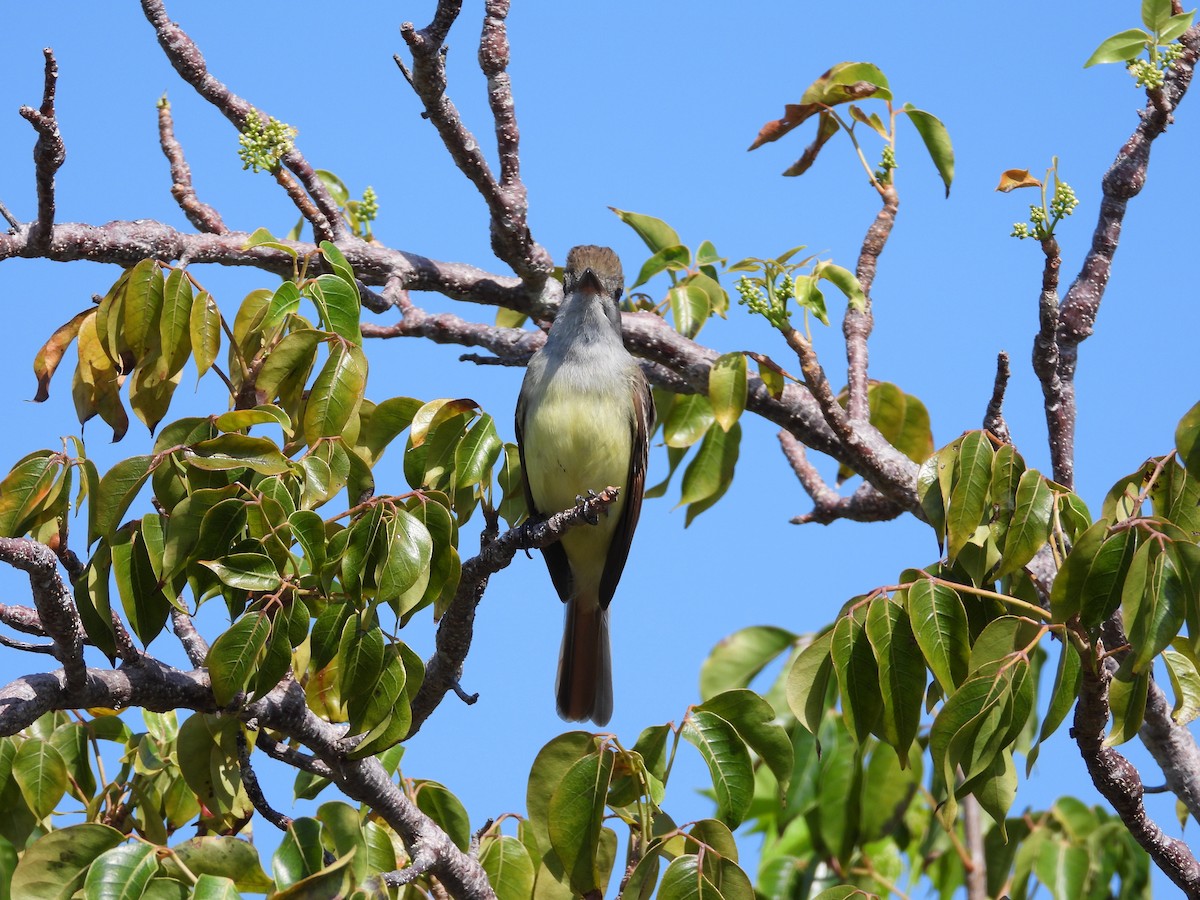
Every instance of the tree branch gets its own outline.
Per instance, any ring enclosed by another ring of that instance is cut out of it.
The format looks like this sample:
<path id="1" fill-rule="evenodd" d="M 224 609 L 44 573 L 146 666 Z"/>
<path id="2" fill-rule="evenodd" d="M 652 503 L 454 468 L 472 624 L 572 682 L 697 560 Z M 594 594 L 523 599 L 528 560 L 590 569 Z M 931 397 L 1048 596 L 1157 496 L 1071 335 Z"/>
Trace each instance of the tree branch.
<path id="1" fill-rule="evenodd" d="M 878 261 L 893 228 L 900 200 L 893 184 L 879 187 L 883 205 L 866 234 L 860 252 L 856 269 L 856 276 L 866 297 L 865 307 L 860 310 L 848 304 L 843 320 L 843 331 L 846 347 L 848 370 L 848 396 L 847 411 L 851 422 L 866 422 L 869 417 L 868 388 L 868 340 L 873 328 L 871 291 Z"/>
<path id="2" fill-rule="evenodd" d="M 18 111 L 34 128 L 38 135 L 34 150 L 35 174 L 38 199 L 38 218 L 30 230 L 29 240 L 36 246 L 45 246 L 49 239 L 55 216 L 55 174 L 65 160 L 65 147 L 59 132 L 55 109 L 55 98 L 58 69 L 52 49 L 44 48 L 45 74 L 43 99 L 39 110 L 24 105 Z"/>
<path id="3" fill-rule="evenodd" d="M 356 761 L 345 760 L 337 749 L 340 729 L 316 716 L 308 707 L 301 686 L 289 678 L 266 696 L 242 709 L 238 718 L 292 737 L 309 747 L 329 770 L 329 776 L 348 797 L 368 805 L 401 836 L 412 858 L 419 848 L 427 848 L 436 860 L 429 869 L 455 897 L 493 900 L 495 895 L 479 862 L 457 848 L 443 830 L 419 810 L 391 780 L 382 766 L 372 758 Z M 86 668 L 81 683 L 69 688 L 64 670 L 21 677 L 0 688 L 0 736 L 13 735 L 49 711 L 93 707 L 122 708 L 134 706 L 160 712 L 185 709 L 218 714 L 206 672 L 199 670 L 184 673 L 145 656 L 141 665 L 112 670 Z"/>
<path id="4" fill-rule="evenodd" d="M 250 115 L 258 115 L 264 123 L 270 117 L 233 92 L 209 73 L 205 60 L 198 47 L 180 26 L 169 18 L 161 0 L 142 0 L 143 12 L 156 31 L 160 45 L 180 77 L 223 114 L 242 133 Z M 280 163 L 295 175 L 315 206 L 297 205 L 313 227 L 318 240 L 338 241 L 347 237 L 346 227 L 337 205 L 325 185 L 300 151 L 293 147 L 280 157 Z"/>
<path id="5" fill-rule="evenodd" d="M 1092 242 L 1078 275 L 1057 307 L 1054 334 L 1057 351 L 1053 377 L 1038 370 L 1045 397 L 1055 481 L 1073 488 L 1074 443 L 1076 410 L 1074 383 L 1079 344 L 1092 334 L 1118 244 L 1128 202 L 1140 192 L 1145 183 L 1151 146 L 1173 120 L 1173 113 L 1188 90 L 1200 52 L 1200 26 L 1193 26 L 1179 39 L 1185 50 L 1167 73 L 1162 88 L 1149 90 L 1146 106 L 1139 112 L 1141 120 L 1102 179 L 1102 199 Z M 1035 346 L 1035 371 L 1040 367 L 1049 370 L 1046 312 Z"/>
<path id="6" fill-rule="evenodd" d="M 1003 403 L 1010 375 L 1009 357 L 1007 352 L 1001 351 L 997 357 L 997 367 L 992 396 L 987 407 L 983 421 L 983 428 L 1005 444 L 1013 444 L 1011 434 L 1003 413 Z"/>
<path id="7" fill-rule="evenodd" d="M 199 668 L 205 665 L 209 649 L 207 641 L 198 633 L 190 616 L 176 608 L 172 607 L 171 613 L 173 632 L 179 640 L 189 660 L 194 667 Z"/>
<path id="8" fill-rule="evenodd" d="M 201 232 L 215 234 L 227 233 L 228 229 L 217 210 L 199 200 L 192 183 L 191 170 L 185 159 L 182 146 L 175 137 L 170 104 L 164 94 L 158 105 L 158 118 L 160 145 L 169 163 L 173 182 L 171 193 L 189 221 Z"/>
<path id="9" fill-rule="evenodd" d="M 239 768 L 243 785 L 255 809 L 270 823 L 282 831 L 286 831 L 292 819 L 271 807 L 264 794 L 251 764 L 249 748 L 244 731 L 238 728 L 236 734 Z"/>
<path id="10" fill-rule="evenodd" d="M 22 538 L 0 538 L 0 560 L 28 573 L 39 622 L 53 642 L 56 658 L 63 664 L 68 685 L 73 689 L 80 688 L 84 675 L 83 649 L 84 630 L 71 594 L 59 575 L 57 557 L 49 547 L 33 540 Z"/>
<path id="11" fill-rule="evenodd" d="M 508 566 L 518 551 L 545 547 L 559 540 L 564 532 L 571 528 L 595 522 L 598 515 L 605 513 L 619 495 L 618 488 L 608 487 L 569 510 L 558 512 L 539 522 L 526 522 L 498 536 L 494 512 L 481 537 L 481 552 L 463 564 L 461 578 L 454 598 L 440 621 L 436 637 L 436 650 L 426 664 L 425 677 L 412 703 L 412 723 L 407 739 L 416 734 L 448 691 L 459 691 L 463 665 L 472 641 L 475 610 L 481 600 L 491 575 Z"/>
<path id="12" fill-rule="evenodd" d="M 808 459 L 803 445 L 789 431 L 781 430 L 777 436 L 783 452 L 802 486 L 814 502 L 814 508 L 811 512 L 791 518 L 790 523 L 798 525 L 812 523 L 829 524 L 838 519 L 846 519 L 865 522 L 891 520 L 903 513 L 903 508 L 882 495 L 872 485 L 864 483 L 850 497 L 844 497 L 826 483 L 815 467 Z"/>
<path id="13" fill-rule="evenodd" d="M 497 181 L 477 140 L 463 122 L 456 107 L 446 93 L 446 37 L 461 8 L 461 0 L 440 0 L 431 25 L 418 31 L 412 22 L 403 23 L 401 33 L 413 57 L 412 70 L 408 70 L 397 55 L 396 63 L 424 106 L 425 116 L 432 122 L 453 161 L 480 193 L 489 209 L 493 252 L 523 279 L 532 298 L 541 295 L 554 265 L 547 251 L 534 240 L 527 223 L 528 194 L 519 174 L 519 133 L 507 67 L 510 56 L 505 24 L 509 0 L 487 0 L 479 50 L 479 63 L 488 83 L 488 97 L 494 120 L 501 176 Z"/>
<path id="14" fill-rule="evenodd" d="M 1145 718 L 1138 735 L 1165 775 L 1167 788 L 1186 806 L 1194 820 L 1200 821 L 1200 750 L 1191 731 L 1177 724 L 1171 716 L 1171 708 L 1164 693 L 1154 680 L 1150 681 Z"/>
<path id="15" fill-rule="evenodd" d="M 1191 897 L 1200 897 L 1200 866 L 1185 843 L 1167 836 L 1149 816 L 1143 804 L 1143 785 L 1136 768 L 1115 749 L 1104 746 L 1105 732 L 1109 718 L 1108 694 L 1112 676 L 1105 664 L 1098 665 L 1093 672 L 1085 662 L 1082 673 L 1080 696 L 1075 711 L 1073 735 L 1095 786 L 1113 807 L 1132 835 L 1165 874 Z"/>

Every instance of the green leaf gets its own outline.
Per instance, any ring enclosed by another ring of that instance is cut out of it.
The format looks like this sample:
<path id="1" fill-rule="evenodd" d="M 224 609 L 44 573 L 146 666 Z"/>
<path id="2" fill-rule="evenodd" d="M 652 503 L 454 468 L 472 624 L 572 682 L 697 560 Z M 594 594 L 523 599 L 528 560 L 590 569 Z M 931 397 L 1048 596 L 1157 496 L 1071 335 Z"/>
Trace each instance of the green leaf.
<path id="1" fill-rule="evenodd" d="M 907 763 L 910 748 L 920 726 L 922 704 L 927 680 L 924 663 L 907 615 L 901 605 L 882 595 L 870 603 L 866 619 L 866 632 L 877 662 L 883 705 L 881 722 L 883 739 L 894 748 L 902 766 Z"/>
<path id="2" fill-rule="evenodd" d="M 1175 639 L 1184 623 L 1187 598 L 1183 580 L 1171 554 L 1160 550 L 1160 544 L 1149 540 L 1135 552 L 1122 590 L 1121 609 L 1132 651 L 1128 660 L 1135 675 L 1147 670 L 1157 655 Z"/>
<path id="3" fill-rule="evenodd" d="M 779 785 L 780 792 L 786 792 L 793 770 L 793 746 L 785 728 L 777 722 L 776 713 L 769 703 L 753 691 L 742 689 L 730 690 L 708 699 L 698 708 L 715 714 L 732 726 L 747 746 L 759 756 L 771 771 Z"/>
<path id="4" fill-rule="evenodd" d="M 876 727 L 883 711 L 883 701 L 877 663 L 865 629 L 865 622 L 868 612 L 866 607 L 860 606 L 840 617 L 833 630 L 830 649 L 841 695 L 843 711 L 847 727 L 860 746 Z"/>
<path id="5" fill-rule="evenodd" d="M 321 241 L 319 246 L 324 255 L 327 262 L 333 270 L 334 274 L 342 279 L 348 285 L 356 288 L 356 282 L 353 270 L 340 249 L 334 244 L 328 241 Z M 344 204 L 345 199 L 338 202 Z"/>
<path id="6" fill-rule="evenodd" d="M 471 840 L 470 820 L 465 809 L 456 796 L 438 782 L 418 779 L 414 784 L 417 807 L 442 828 L 460 850 L 467 851 Z"/>
<path id="7" fill-rule="evenodd" d="M 948 554 L 951 560 L 956 558 L 981 523 L 988 503 L 988 496 L 994 452 L 986 433 L 975 431 L 965 436 L 959 449 L 947 512 Z"/>
<path id="8" fill-rule="evenodd" d="M 661 900 L 723 900 L 724 896 L 712 882 L 702 873 L 698 856 L 689 854 L 680 856 L 672 860 L 663 876 L 657 896 Z"/>
<path id="9" fill-rule="evenodd" d="M 662 249 L 654 253 L 643 265 L 635 283 L 631 286 L 631 290 L 642 285 L 661 272 L 668 269 L 673 271 L 686 270 L 691 263 L 691 257 L 689 249 L 681 245 L 674 245 Z"/>
<path id="10" fill-rule="evenodd" d="M 190 331 L 190 324 L 194 299 L 192 284 L 183 269 L 177 268 L 171 271 L 166 280 L 164 288 L 163 304 L 159 324 L 159 338 L 161 359 L 165 375 L 169 377 L 179 372 L 191 354 L 192 346 Z"/>
<path id="11" fill-rule="evenodd" d="M 817 285 L 818 279 L 816 275 L 796 275 L 793 280 L 793 296 L 800 307 L 810 312 L 823 324 L 829 326 L 828 314 L 824 296 Z"/>
<path id="12" fill-rule="evenodd" d="M 705 394 L 673 394 L 669 413 L 666 415 L 663 427 L 663 440 L 669 448 L 684 449 L 692 446 L 706 434 L 715 420 L 715 414 L 711 403 Z"/>
<path id="13" fill-rule="evenodd" d="M 967 614 L 960 597 L 953 588 L 922 578 L 909 588 L 906 595 L 910 619 L 916 640 L 932 673 L 947 696 L 952 694 L 967 674 L 970 644 Z"/>
<path id="14" fill-rule="evenodd" d="M 941 120 L 928 112 L 915 108 L 912 104 L 906 103 L 904 109 L 920 135 L 931 158 L 945 186 L 946 197 L 948 197 L 954 176 L 954 153 L 948 132 Z"/>
<path id="15" fill-rule="evenodd" d="M 49 493 L 58 469 L 48 455 L 39 455 L 20 461 L 0 483 L 0 536 L 17 537 L 23 535 L 27 527 L 30 513 Z"/>
<path id="16" fill-rule="evenodd" d="M 867 298 L 856 276 L 846 268 L 828 262 L 817 265 L 815 274 L 820 278 L 829 282 L 838 288 L 840 292 L 846 296 L 851 308 L 861 311 L 866 308 Z"/>
<path id="17" fill-rule="evenodd" d="M 241 895 L 237 890 L 234 882 L 221 876 L 203 874 L 198 877 L 193 889 L 193 900 L 241 900 Z"/>
<path id="18" fill-rule="evenodd" d="M 697 708 L 685 718 L 681 735 L 699 750 L 709 769 L 718 806 L 718 817 L 732 829 L 740 825 L 749 809 L 753 794 L 753 775 L 747 747 L 731 724 L 716 714 Z"/>
<path id="19" fill-rule="evenodd" d="M 190 467 L 211 471 L 249 469 L 263 475 L 278 475 L 292 472 L 291 462 L 284 456 L 275 442 L 266 438 L 227 432 L 214 438 L 196 443 L 185 452 L 184 460 Z"/>
<path id="20" fill-rule="evenodd" d="M 311 329 L 303 329 L 288 334 L 268 353 L 255 381 L 255 386 L 265 399 L 270 400 L 287 391 L 287 386 L 295 379 L 305 382 L 315 360 L 317 345 L 328 337 L 326 333 Z"/>
<path id="21" fill-rule="evenodd" d="M 12 764 L 12 775 L 29 809 L 38 820 L 44 819 L 53 812 L 66 791 L 68 784 L 68 773 L 66 764 L 60 752 L 48 741 L 32 738 L 22 742 L 16 751 Z"/>
<path id="22" fill-rule="evenodd" d="M 662 220 L 645 214 L 640 214 L 609 207 L 621 220 L 631 227 L 646 244 L 653 254 L 668 248 L 678 246 L 681 242 L 677 233 Z"/>
<path id="23" fill-rule="evenodd" d="M 401 615 L 417 603 L 422 597 L 408 598 L 408 593 L 424 578 L 428 578 L 433 552 L 433 539 L 425 524 L 404 509 L 397 509 L 388 522 L 386 554 L 381 564 L 379 578 L 379 596 L 383 599 L 404 598 L 410 600 L 410 605 L 400 611 Z"/>
<path id="24" fill-rule="evenodd" d="M 1170 16 L 1158 33 L 1158 40 L 1160 44 L 1168 44 L 1177 40 L 1192 26 L 1196 12 L 1195 8 L 1194 10 Z"/>
<path id="25" fill-rule="evenodd" d="M 1148 667 L 1140 673 L 1133 672 L 1128 656 L 1112 678 L 1109 688 L 1109 704 L 1113 723 L 1112 728 L 1104 743 L 1108 747 L 1114 747 L 1126 742 L 1136 736 L 1144 719 L 1151 671 Z"/>
<path id="26" fill-rule="evenodd" d="M 1074 846 L 1062 838 L 1045 840 L 1039 844 L 1039 850 L 1035 864 L 1035 873 L 1039 881 L 1047 887 L 1054 898 L 1086 897 L 1090 862 L 1088 851 L 1080 846 Z"/>
<path id="27" fill-rule="evenodd" d="M 270 620 L 261 613 L 254 613 L 244 617 L 235 623 L 212 644 L 206 660 L 215 701 L 219 707 L 229 706 L 238 693 L 244 690 L 264 648 L 270 632 Z"/>
<path id="28" fill-rule="evenodd" d="M 367 375 L 367 360 L 361 349 L 356 346 L 337 343 L 332 347 L 329 357 L 314 381 L 305 410 L 303 426 L 305 441 L 311 445 L 323 437 L 335 437 L 340 435 L 356 411 L 363 398 Z"/>
<path id="29" fill-rule="evenodd" d="M 529 824 L 543 853 L 551 849 L 548 827 L 550 817 L 549 810 L 552 795 L 570 769 L 576 762 L 595 750 L 596 742 L 592 735 L 580 730 L 562 734 L 550 741 L 539 751 L 532 765 L 527 785 L 526 805 Z"/>
<path id="30" fill-rule="evenodd" d="M 190 343 L 192 348 L 199 376 L 203 376 L 215 361 L 220 351 L 221 337 L 221 316 L 218 308 L 208 291 L 202 291 L 195 297 L 190 311 L 189 324 Z"/>
<path id="31" fill-rule="evenodd" d="M 830 679 L 833 675 L 831 652 L 832 631 L 813 639 L 798 655 L 788 672 L 786 693 L 789 706 L 799 721 L 814 736 L 818 733 L 827 707 L 826 700 Z"/>
<path id="32" fill-rule="evenodd" d="M 254 807 L 243 788 L 237 756 L 236 731 L 243 726 L 237 720 L 204 713 L 195 713 L 181 723 L 177 745 L 178 765 L 183 778 L 204 806 L 228 821 L 251 815 Z M 198 838 L 188 844 L 213 838 Z"/>
<path id="33" fill-rule="evenodd" d="M 122 518 L 150 474 L 151 456 L 134 456 L 118 462 L 101 478 L 98 489 L 89 500 L 89 547 L 101 536 L 111 539 Z"/>
<path id="34" fill-rule="evenodd" d="M 579 759 L 569 768 L 552 794 L 548 808 L 550 844 L 561 861 L 573 889 L 578 895 L 586 895 L 595 890 L 603 890 L 604 886 L 596 865 L 602 834 L 605 803 L 611 779 L 615 753 L 603 749 Z"/>
<path id="35" fill-rule="evenodd" d="M 124 609 L 135 634 L 144 645 L 148 645 L 158 634 L 165 624 L 170 608 L 170 603 L 155 572 L 146 542 L 141 532 L 137 531 L 132 534 L 127 542 L 115 544 L 112 549 L 113 559 L 113 568 Z"/>
<path id="36" fill-rule="evenodd" d="M 158 861 L 155 847 L 143 842 L 133 842 L 115 847 L 102 853 L 91 866 L 84 881 L 84 900 L 110 900 L 141 897 L 150 880 L 158 870 Z"/>
<path id="37" fill-rule="evenodd" d="M 532 895 L 536 870 L 528 852 L 519 839 L 506 835 L 498 835 L 482 842 L 479 859 L 480 864 L 488 876 L 488 880 L 499 900 L 528 900 Z"/>
<path id="38" fill-rule="evenodd" d="M 128 347 L 135 360 L 140 361 L 159 345 L 159 320 L 163 303 L 163 293 L 164 281 L 162 271 L 154 259 L 143 259 L 130 270 L 123 303 L 120 340 Z"/>
<path id="39" fill-rule="evenodd" d="M 122 833 L 106 825 L 89 823 L 75 825 L 49 832 L 36 840 L 23 853 L 12 874 L 11 897 L 32 900 L 70 900 L 82 886 L 90 866 L 102 854 L 127 840 Z"/>
<path id="40" fill-rule="evenodd" d="M 217 560 L 200 560 L 199 563 L 214 573 L 224 584 L 237 589 L 253 591 L 273 591 L 279 588 L 281 581 L 273 561 L 263 553 L 253 552 L 242 552 L 229 554 Z"/>
<path id="41" fill-rule="evenodd" d="M 796 638 L 794 634 L 784 629 L 770 626 L 751 626 L 742 629 L 723 639 L 712 649 L 702 665 L 700 673 L 700 695 L 704 701 L 728 690 L 747 687 L 756 675 L 775 658 L 791 647 Z"/>
<path id="42" fill-rule="evenodd" d="M 305 285 L 305 291 L 310 294 L 321 313 L 322 321 L 326 329 L 335 333 L 356 345 L 361 345 L 362 339 L 359 323 L 360 315 L 360 300 L 357 287 L 338 275 L 322 275 Z"/>
<path id="43" fill-rule="evenodd" d="M 863 843 L 886 838 L 902 826 L 900 821 L 921 786 L 922 755 L 920 746 L 912 747 L 903 767 L 897 756 L 890 747 L 880 744 L 872 748 L 863 772 L 862 796 L 868 800 L 863 804 L 860 826 Z"/>
<path id="44" fill-rule="evenodd" d="M 742 431 L 740 423 L 735 423 L 728 432 L 715 428 L 710 428 L 684 473 L 682 482 L 680 505 L 688 505 L 685 527 L 691 523 L 697 515 L 709 508 L 722 497 L 732 481 L 739 452 Z"/>
<path id="45" fill-rule="evenodd" d="M 1141 17 L 1143 22 L 1149 32 L 1160 33 L 1173 14 L 1171 0 L 1142 0 L 1141 7 Z"/>
<path id="46" fill-rule="evenodd" d="M 321 833 L 321 825 L 316 819 L 309 817 L 298 817 L 289 822 L 285 833 L 272 858 L 272 873 L 277 883 L 282 885 L 293 884 L 319 871 L 323 865 L 323 850 L 320 839 Z"/>
<path id="47" fill-rule="evenodd" d="M 492 415 L 484 413 L 472 424 L 455 450 L 455 470 L 456 474 L 455 487 L 459 489 L 490 482 L 491 471 L 502 449 L 503 443 L 497 433 Z"/>
<path id="48" fill-rule="evenodd" d="M 822 743 L 824 748 L 817 765 L 816 782 L 820 787 L 815 800 L 816 837 L 828 854 L 836 857 L 845 865 L 855 851 L 858 842 L 862 803 L 862 777 L 861 766 L 862 748 L 849 745 L 851 738 L 833 719 L 830 723 L 836 727 L 824 730 Z"/>
<path id="49" fill-rule="evenodd" d="M 727 433 L 736 422 L 745 408 L 747 397 L 747 368 L 745 356 L 739 352 L 731 352 L 718 357 L 713 363 L 709 376 L 708 395 L 716 422 Z"/>
<path id="50" fill-rule="evenodd" d="M 233 881 L 237 890 L 254 893 L 263 893 L 275 890 L 275 885 L 262 870 L 258 853 L 251 842 L 229 836 L 206 836 L 193 838 L 173 847 L 175 855 L 188 871 L 198 876 L 205 875 L 227 878 Z M 184 878 L 184 873 L 169 855 L 163 859 L 163 867 L 171 877 Z"/>
<path id="51" fill-rule="evenodd" d="M 1128 29 L 1106 39 L 1101 43 L 1084 64 L 1084 69 L 1097 64 L 1124 62 L 1138 57 L 1154 39 L 1152 35 L 1140 29 Z"/>
<path id="52" fill-rule="evenodd" d="M 1016 492 L 1016 506 L 1005 538 L 1002 552 L 1003 560 L 995 577 L 1002 578 L 1023 568 L 1036 554 L 1049 538 L 1055 495 L 1043 477 L 1036 470 L 1026 470 L 1020 477 Z"/>
<path id="53" fill-rule="evenodd" d="M 270 404 L 263 404 L 251 409 L 243 409 L 231 411 L 218 416 L 214 423 L 218 430 L 225 432 L 238 432 L 260 424 L 272 424 L 280 426 L 286 436 L 292 436 L 292 422 L 289 416 L 277 406 Z"/>
<path id="54" fill-rule="evenodd" d="M 359 859 L 365 865 L 365 858 L 359 856 L 360 848 L 354 847 L 348 853 L 317 872 L 283 890 L 271 894 L 271 900 L 313 900 L 330 897 L 340 898 L 354 896 L 351 892 L 352 886 L 356 880 L 352 869 Z"/>
<path id="55" fill-rule="evenodd" d="M 687 338 L 694 338 L 699 332 L 712 313 L 711 301 L 707 292 L 702 287 L 688 283 L 669 288 L 668 296 L 674 324 L 677 331 Z"/>
<path id="56" fill-rule="evenodd" d="M 1177 640 L 1175 644 L 1179 649 L 1164 649 L 1162 656 L 1167 669 L 1175 699 L 1171 718 L 1180 726 L 1186 726 L 1200 714 L 1200 666 L 1190 646 L 1183 640 Z"/>
<path id="57" fill-rule="evenodd" d="M 390 645 L 386 650 L 383 667 L 375 684 L 365 692 L 349 695 L 349 716 L 356 729 L 355 733 L 366 733 L 366 737 L 348 756 L 352 759 L 361 759 L 378 753 L 407 736 L 412 721 L 410 700 L 406 691 L 407 675 L 402 653 L 396 645 Z"/>
<path id="58" fill-rule="evenodd" d="M 1035 745 L 1027 756 L 1027 772 L 1031 771 L 1038 754 L 1040 744 L 1056 731 L 1073 707 L 1078 696 L 1082 664 L 1079 654 L 1072 646 L 1064 645 L 1061 650 L 1054 683 L 1052 687 L 1050 703 L 1046 713 Z"/>

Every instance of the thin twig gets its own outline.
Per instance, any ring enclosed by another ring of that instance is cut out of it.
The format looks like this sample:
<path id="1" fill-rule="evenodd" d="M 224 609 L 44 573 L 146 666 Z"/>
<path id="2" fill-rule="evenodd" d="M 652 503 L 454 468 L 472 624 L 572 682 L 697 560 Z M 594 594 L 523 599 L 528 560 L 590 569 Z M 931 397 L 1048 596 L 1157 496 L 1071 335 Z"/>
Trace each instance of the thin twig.
<path id="1" fill-rule="evenodd" d="M 435 127 L 451 158 L 482 196 L 489 209 L 493 251 L 521 277 L 531 296 L 540 295 L 554 266 L 548 252 L 533 239 L 527 223 L 527 192 L 519 176 L 519 134 L 508 72 L 509 48 L 504 21 L 508 11 L 508 0 L 487 0 L 479 51 L 480 65 L 487 79 L 489 103 L 494 120 L 501 175 L 499 181 L 493 174 L 479 142 L 464 123 L 447 93 L 445 39 L 460 10 L 462 0 L 440 0 L 431 24 L 419 31 L 411 21 L 403 24 L 400 31 L 414 59 L 410 70 L 396 57 L 398 67 L 424 106 L 425 116 Z"/>
<path id="2" fill-rule="evenodd" d="M 1092 334 L 1119 241 L 1127 205 L 1141 190 L 1146 181 L 1151 145 L 1173 121 L 1173 113 L 1188 90 L 1200 52 L 1200 26 L 1193 26 L 1179 38 L 1185 50 L 1167 72 L 1162 87 L 1148 90 L 1146 106 L 1141 110 L 1139 123 L 1102 179 L 1102 198 L 1092 242 L 1079 273 L 1059 304 L 1056 331 L 1058 359 L 1055 368 L 1059 381 L 1054 390 L 1049 390 L 1047 379 L 1039 372 L 1046 398 L 1046 412 L 1050 433 L 1050 443 L 1056 481 L 1073 488 L 1073 476 L 1076 405 L 1074 384 L 1079 344 Z"/>
<path id="3" fill-rule="evenodd" d="M 160 145 L 169 162 L 172 181 L 171 193 L 189 221 L 201 232 L 218 234 L 227 233 L 228 229 L 218 211 L 199 199 L 193 186 L 191 170 L 184 156 L 183 148 L 175 136 L 170 104 L 165 95 L 158 103 L 158 118 Z"/>
<path id="4" fill-rule="evenodd" d="M 574 508 L 556 513 L 539 522 L 528 522 L 499 535 L 497 518 L 493 511 L 481 536 L 481 552 L 463 563 L 461 578 L 455 596 L 440 621 L 435 641 L 436 650 L 426 663 L 425 677 L 412 703 L 412 722 L 408 737 L 415 735 L 448 691 L 461 691 L 460 682 L 463 664 L 471 645 L 475 613 L 491 575 L 506 567 L 518 551 L 544 547 L 558 540 L 566 530 L 591 523 L 618 498 L 619 489 L 611 486 L 586 499 Z"/>
<path id="5" fill-rule="evenodd" d="M 1007 352 L 999 351 L 997 358 L 997 367 L 992 396 L 987 407 L 983 421 L 983 428 L 1005 444 L 1012 444 L 1011 434 L 1003 413 L 1003 404 L 1010 375 L 1010 360 Z"/>
<path id="6" fill-rule="evenodd" d="M 209 72 L 204 57 L 190 36 L 167 15 L 162 0 L 142 0 L 143 13 L 155 29 L 160 45 L 180 77 L 223 114 L 240 132 L 244 130 L 249 115 L 258 115 L 264 122 L 270 117 L 231 91 Z M 348 234 L 338 206 L 324 183 L 302 153 L 294 147 L 280 156 L 280 162 L 296 176 L 315 205 L 319 215 L 309 219 L 318 240 L 340 241 Z"/>
<path id="7" fill-rule="evenodd" d="M 812 523 L 829 524 L 838 519 L 846 519 L 856 521 L 882 521 L 896 518 L 905 510 L 882 495 L 871 484 L 864 484 L 848 497 L 843 496 L 825 482 L 816 468 L 808 459 L 803 445 L 789 431 L 781 430 L 778 435 L 781 449 L 805 491 L 813 501 L 815 507 L 811 512 L 791 518 L 790 523 L 798 525 Z"/>
<path id="8" fill-rule="evenodd" d="M 270 823 L 282 831 L 286 831 L 293 820 L 274 809 L 267 800 L 251 764 L 249 748 L 243 728 L 237 728 L 236 733 L 239 767 L 242 783 L 255 809 Z"/>
<path id="9" fill-rule="evenodd" d="M 177 608 L 173 607 L 171 612 L 173 631 L 180 642 L 191 664 L 198 668 L 205 665 L 209 649 L 207 642 L 196 629 L 190 616 Z"/>
<path id="10" fill-rule="evenodd" d="M 24 105 L 18 111 L 34 128 L 38 135 L 34 150 L 35 174 L 38 199 L 38 216 L 29 236 L 35 246 L 45 247 L 49 244 L 55 216 L 55 176 L 65 159 L 65 147 L 59 132 L 55 109 L 55 96 L 58 73 L 57 63 L 51 49 L 46 47 L 43 52 L 45 58 L 43 99 L 39 110 Z"/>
<path id="11" fill-rule="evenodd" d="M 856 275 L 866 298 L 865 306 L 860 310 L 848 304 L 843 320 L 843 333 L 845 341 L 848 367 L 848 397 L 847 410 L 851 422 L 866 422 L 869 416 L 868 340 L 874 325 L 871 295 L 878 259 L 886 244 L 895 222 L 899 201 L 894 185 L 889 184 L 878 187 L 883 204 L 864 239 L 856 268 Z"/>
<path id="12" fill-rule="evenodd" d="M 53 644 L 35 644 L 30 642 L 20 641 L 0 634 L 0 644 L 15 650 L 53 655 L 55 655 L 55 649 Z"/>

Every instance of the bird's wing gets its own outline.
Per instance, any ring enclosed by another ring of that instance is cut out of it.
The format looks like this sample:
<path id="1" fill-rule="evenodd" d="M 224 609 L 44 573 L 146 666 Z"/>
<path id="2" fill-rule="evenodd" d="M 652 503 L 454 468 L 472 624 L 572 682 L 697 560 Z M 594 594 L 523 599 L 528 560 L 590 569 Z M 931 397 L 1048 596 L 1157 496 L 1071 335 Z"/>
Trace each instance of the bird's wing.
<path id="1" fill-rule="evenodd" d="M 568 602 L 572 593 L 572 578 L 570 565 L 565 550 L 560 542 L 556 542 L 540 549 L 541 550 L 554 586 L 562 602 Z M 529 521 L 538 521 L 545 517 L 544 513 L 538 509 L 531 491 L 528 478 L 525 474 L 526 467 L 525 452 L 523 437 L 523 423 L 526 411 L 526 400 L 523 386 L 518 398 L 515 417 L 515 432 L 522 469 L 522 477 Z"/>
<path id="2" fill-rule="evenodd" d="M 639 519 L 645 484 L 650 435 L 654 428 L 655 410 L 651 389 L 640 369 L 635 369 L 634 411 L 629 475 L 626 481 L 624 504 L 620 519 L 614 531 L 600 584 L 600 603 L 602 608 L 607 608 L 612 599 L 626 563 L 633 535 Z"/>

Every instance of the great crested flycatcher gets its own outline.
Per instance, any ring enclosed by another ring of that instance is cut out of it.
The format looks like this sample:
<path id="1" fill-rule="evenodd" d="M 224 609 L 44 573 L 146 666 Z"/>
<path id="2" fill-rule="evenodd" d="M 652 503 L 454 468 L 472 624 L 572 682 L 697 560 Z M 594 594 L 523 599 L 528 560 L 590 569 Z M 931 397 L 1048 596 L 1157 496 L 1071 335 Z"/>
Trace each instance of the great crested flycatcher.
<path id="1" fill-rule="evenodd" d="M 600 727 L 610 720 L 613 704 L 608 608 L 625 565 L 642 502 L 654 408 L 649 386 L 639 366 L 623 345 L 619 304 L 624 278 L 618 257 L 609 247 L 577 246 L 569 251 L 564 274 L 565 296 L 542 349 L 530 360 L 516 409 L 516 432 L 523 468 L 530 516 L 538 517 L 573 507 L 586 492 L 616 485 L 622 493 L 598 524 L 576 526 L 542 551 L 554 585 L 566 608 L 556 687 L 558 714 L 568 721 L 591 720 Z"/>

